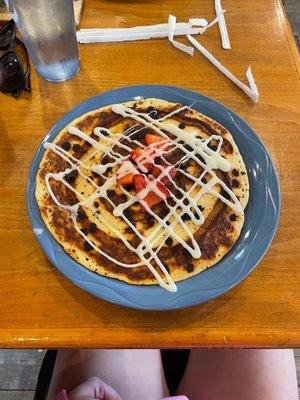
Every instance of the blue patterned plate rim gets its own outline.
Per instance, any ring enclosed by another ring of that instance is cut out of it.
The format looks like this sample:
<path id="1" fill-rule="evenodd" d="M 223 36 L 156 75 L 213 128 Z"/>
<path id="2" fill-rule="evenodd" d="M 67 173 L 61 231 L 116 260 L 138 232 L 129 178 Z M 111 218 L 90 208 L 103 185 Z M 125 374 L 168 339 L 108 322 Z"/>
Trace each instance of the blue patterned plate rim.
<path id="1" fill-rule="evenodd" d="M 33 230 L 45 254 L 55 267 L 71 281 L 89 293 L 113 303 L 128 307 L 145 310 L 155 310 L 159 311 L 185 308 L 199 304 L 217 297 L 231 289 L 245 279 L 261 260 L 270 246 L 277 228 L 280 214 L 280 190 L 278 176 L 271 158 L 261 141 L 249 125 L 230 109 L 215 100 L 203 95 L 184 88 L 160 85 L 140 85 L 115 89 L 88 99 L 76 106 L 59 120 L 50 130 L 38 148 L 33 160 L 30 170 L 27 189 L 27 206 Z M 235 139 L 246 165 L 250 183 L 250 195 L 249 202 L 245 211 L 245 222 L 240 236 L 231 251 L 214 266 L 197 275 L 178 283 L 178 293 L 170 293 L 157 286 L 144 286 L 132 285 L 116 280 L 98 275 L 82 266 L 65 253 L 63 249 L 52 236 L 41 218 L 34 194 L 35 188 L 35 179 L 39 164 L 44 152 L 42 145 L 44 141 L 54 139 L 62 128 L 76 118 L 85 113 L 110 104 L 128 101 L 148 97 L 154 97 L 189 105 L 193 104 L 192 108 L 214 119 L 229 130 Z"/>

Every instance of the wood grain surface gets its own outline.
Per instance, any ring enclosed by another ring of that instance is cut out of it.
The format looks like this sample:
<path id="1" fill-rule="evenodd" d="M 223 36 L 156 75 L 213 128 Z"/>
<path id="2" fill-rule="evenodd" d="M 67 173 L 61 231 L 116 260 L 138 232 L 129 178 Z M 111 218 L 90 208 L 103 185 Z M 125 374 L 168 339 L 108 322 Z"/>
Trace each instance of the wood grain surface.
<path id="1" fill-rule="evenodd" d="M 72 80 L 59 84 L 52 84 L 37 78 L 35 71 L 32 72 L 32 94 L 23 94 L 17 99 L 1 94 L 0 103 L 0 347 L 28 348 L 97 347 L 101 348 L 150 347 L 300 347 L 299 267 L 300 263 L 300 186 L 299 146 L 300 142 L 300 77 L 299 57 L 290 29 L 279 0 L 260 0 L 255 2 L 242 0 L 223 0 L 232 48 L 229 52 L 221 49 L 217 25 L 211 29 L 199 40 L 233 72 L 243 79 L 250 63 L 261 95 L 259 103 L 255 105 L 236 87 L 197 52 L 193 58 L 175 49 L 165 39 L 135 43 L 80 45 L 81 67 L 79 75 Z M 280 176 L 282 193 L 282 208 L 279 229 L 266 256 L 255 271 L 242 283 L 220 298 L 189 309 L 169 312 L 145 312 L 123 308 L 100 300 L 86 293 L 65 279 L 46 259 L 32 232 L 26 210 L 26 185 L 29 168 L 37 147 L 51 126 L 76 104 L 92 96 L 117 87 L 149 83 L 165 84 L 185 87 L 215 98 L 234 110 L 254 128 L 270 151 Z M 210 20 L 214 17 L 213 0 L 128 0 L 90 0 L 85 2 L 81 27 L 122 27 L 165 22 L 170 12 L 183 21 L 190 17 L 202 16 Z"/>

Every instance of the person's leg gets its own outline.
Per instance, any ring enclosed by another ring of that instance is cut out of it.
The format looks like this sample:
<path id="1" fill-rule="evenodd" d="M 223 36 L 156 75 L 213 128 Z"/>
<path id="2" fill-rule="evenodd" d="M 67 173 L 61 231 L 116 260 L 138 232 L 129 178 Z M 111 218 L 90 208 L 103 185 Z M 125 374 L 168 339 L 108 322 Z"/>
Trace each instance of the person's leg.
<path id="1" fill-rule="evenodd" d="M 48 397 L 49 399 L 63 389 L 69 391 L 91 377 L 97 377 L 101 379 L 116 390 L 123 400 L 160 400 L 168 394 L 159 350 L 60 350 L 58 352 Z"/>
<path id="2" fill-rule="evenodd" d="M 297 382 L 294 359 L 292 350 L 245 350 L 192 350 L 188 364 L 177 392 L 184 394 L 191 400 L 298 400 Z"/>

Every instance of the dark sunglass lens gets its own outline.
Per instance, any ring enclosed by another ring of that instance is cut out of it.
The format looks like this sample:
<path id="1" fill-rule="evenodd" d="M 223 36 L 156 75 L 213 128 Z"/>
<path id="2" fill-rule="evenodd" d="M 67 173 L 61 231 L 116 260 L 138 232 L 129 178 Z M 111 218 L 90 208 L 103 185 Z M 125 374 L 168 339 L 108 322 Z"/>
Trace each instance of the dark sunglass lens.
<path id="1" fill-rule="evenodd" d="M 7 92 L 13 92 L 24 87 L 24 76 L 22 68 L 14 52 L 9 52 L 5 54 L 0 58 L 0 90 Z"/>
<path id="2" fill-rule="evenodd" d="M 14 40 L 16 31 L 15 24 L 13 20 L 11 20 L 3 26 L 2 27 L 0 30 L 0 49 L 4 49 L 8 47 L 10 43 Z"/>

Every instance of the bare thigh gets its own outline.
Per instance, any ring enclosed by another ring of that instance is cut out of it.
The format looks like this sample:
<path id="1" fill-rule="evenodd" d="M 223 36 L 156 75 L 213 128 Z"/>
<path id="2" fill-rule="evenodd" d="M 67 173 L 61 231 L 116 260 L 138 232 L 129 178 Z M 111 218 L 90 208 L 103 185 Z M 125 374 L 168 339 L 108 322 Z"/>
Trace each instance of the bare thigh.
<path id="1" fill-rule="evenodd" d="M 160 400 L 168 394 L 159 350 L 61 350 L 57 352 L 57 357 L 49 393 L 49 399 L 63 389 L 69 391 L 91 377 L 96 376 L 114 388 L 119 394 L 123 400 Z"/>
<path id="2" fill-rule="evenodd" d="M 292 350 L 245 350 L 192 350 L 186 370 L 178 389 L 178 393 L 183 393 L 191 400 L 297 400 L 298 396 L 297 383 L 294 358 Z"/>

